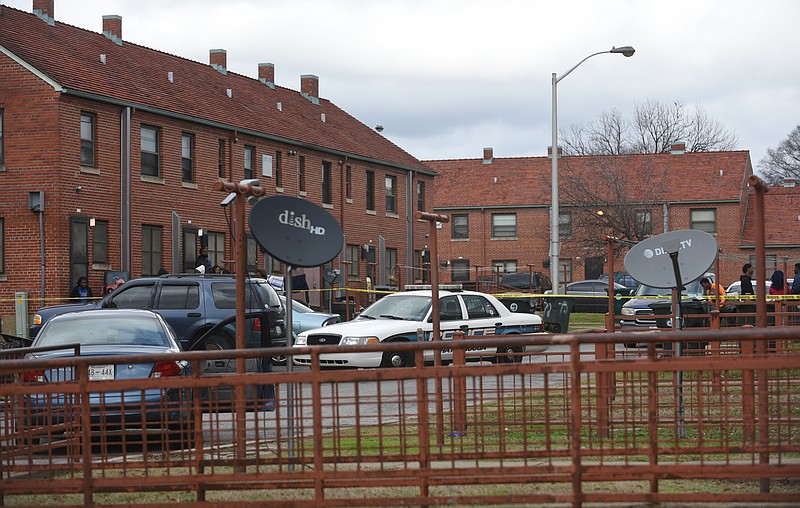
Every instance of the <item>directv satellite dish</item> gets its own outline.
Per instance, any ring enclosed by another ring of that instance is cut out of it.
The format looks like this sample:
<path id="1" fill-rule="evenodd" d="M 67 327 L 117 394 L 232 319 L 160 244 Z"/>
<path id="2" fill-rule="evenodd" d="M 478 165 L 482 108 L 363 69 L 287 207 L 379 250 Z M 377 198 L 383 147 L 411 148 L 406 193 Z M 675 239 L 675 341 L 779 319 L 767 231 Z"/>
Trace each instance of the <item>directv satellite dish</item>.
<path id="1" fill-rule="evenodd" d="M 717 255 L 718 249 L 716 240 L 711 234 L 698 230 L 679 230 L 661 234 L 638 243 L 625 255 L 624 266 L 633 278 L 642 283 L 655 288 L 674 288 L 678 287 L 670 253 L 678 252 L 678 263 L 680 270 L 680 285 L 686 284 L 703 275 L 712 265 Z"/>
<path id="2" fill-rule="evenodd" d="M 343 248 L 344 236 L 341 227 L 334 217 L 321 207 L 304 199 L 290 196 L 273 196 L 258 201 L 251 209 L 249 220 L 251 231 L 259 245 L 276 259 L 293 267 L 313 267 L 320 266 L 334 259 Z"/>

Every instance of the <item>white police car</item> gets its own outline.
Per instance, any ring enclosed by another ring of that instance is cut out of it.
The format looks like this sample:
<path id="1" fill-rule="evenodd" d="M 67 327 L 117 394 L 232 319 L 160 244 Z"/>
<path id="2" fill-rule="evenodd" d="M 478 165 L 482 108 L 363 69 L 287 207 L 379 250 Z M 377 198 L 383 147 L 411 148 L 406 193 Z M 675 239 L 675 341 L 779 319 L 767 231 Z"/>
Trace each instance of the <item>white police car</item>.
<path id="1" fill-rule="evenodd" d="M 322 367 L 404 367 L 414 365 L 414 357 L 412 352 L 346 352 L 346 346 L 373 344 L 384 342 L 432 340 L 431 290 L 412 290 L 385 296 L 363 311 L 353 320 L 303 332 L 295 339 L 295 346 L 334 345 L 342 346 L 343 352 L 321 355 L 320 362 Z M 450 290 L 440 290 L 440 329 L 443 340 L 452 340 L 454 332 L 463 330 L 466 334 L 475 336 L 543 333 L 542 319 L 535 314 L 513 313 L 492 295 L 472 291 Z M 521 356 L 512 354 L 522 352 L 509 348 L 505 351 L 494 348 L 485 350 L 488 357 L 497 358 L 501 361 L 521 361 Z M 294 355 L 295 365 L 311 365 L 311 355 Z M 424 352 L 426 362 L 433 361 L 434 351 L 430 350 Z M 444 350 L 443 359 L 449 359 L 452 355 Z M 508 356 L 495 356 L 504 353 Z"/>

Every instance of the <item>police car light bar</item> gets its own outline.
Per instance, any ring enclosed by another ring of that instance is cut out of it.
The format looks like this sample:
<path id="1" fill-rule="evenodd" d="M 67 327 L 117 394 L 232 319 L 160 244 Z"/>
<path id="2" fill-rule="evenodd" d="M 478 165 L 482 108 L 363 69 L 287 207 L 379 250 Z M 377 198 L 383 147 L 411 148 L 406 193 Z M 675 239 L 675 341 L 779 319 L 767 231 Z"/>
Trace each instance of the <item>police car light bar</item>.
<path id="1" fill-rule="evenodd" d="M 404 286 L 404 291 L 421 290 L 431 290 L 433 285 L 427 284 L 410 284 Z M 454 284 L 440 284 L 439 287 L 440 290 L 453 291 L 463 291 L 463 285 L 459 283 Z"/>

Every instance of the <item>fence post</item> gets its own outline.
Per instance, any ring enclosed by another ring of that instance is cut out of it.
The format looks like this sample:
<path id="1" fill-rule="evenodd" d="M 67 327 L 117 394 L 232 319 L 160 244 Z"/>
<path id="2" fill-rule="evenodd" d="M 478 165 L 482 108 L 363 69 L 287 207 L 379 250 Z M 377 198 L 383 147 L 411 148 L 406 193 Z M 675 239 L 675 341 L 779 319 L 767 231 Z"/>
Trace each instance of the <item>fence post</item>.
<path id="1" fill-rule="evenodd" d="M 456 373 L 452 376 L 453 390 L 453 410 L 454 422 L 452 434 L 455 437 L 463 436 L 467 432 L 466 413 L 466 377 L 458 374 L 465 372 L 463 368 L 466 364 L 466 349 L 463 347 L 455 347 L 459 343 L 463 344 L 464 338 L 464 331 L 456 331 L 453 336 L 453 363 L 451 372 Z"/>
<path id="2" fill-rule="evenodd" d="M 719 330 L 721 325 L 721 314 L 719 310 L 715 309 L 710 312 L 710 328 L 714 330 Z M 716 393 L 721 393 L 721 372 L 717 369 L 712 369 L 712 390 Z M 721 356 L 721 340 L 712 340 L 710 346 L 711 350 L 710 354 L 715 357 Z"/>

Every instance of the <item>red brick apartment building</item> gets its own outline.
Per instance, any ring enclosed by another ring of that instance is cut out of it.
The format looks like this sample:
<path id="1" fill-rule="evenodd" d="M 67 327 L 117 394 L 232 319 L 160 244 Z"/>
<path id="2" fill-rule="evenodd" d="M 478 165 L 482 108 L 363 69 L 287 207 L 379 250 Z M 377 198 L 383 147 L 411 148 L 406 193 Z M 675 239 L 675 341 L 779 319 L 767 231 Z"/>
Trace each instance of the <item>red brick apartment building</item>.
<path id="1" fill-rule="evenodd" d="M 673 230 L 697 228 L 716 236 L 720 251 L 719 280 L 726 285 L 739 278 L 743 263 L 755 262 L 753 189 L 746 182 L 753 171 L 748 151 L 687 153 L 682 143 L 674 143 L 672 153 L 610 156 L 562 157 L 559 166 L 561 255 L 560 281 L 570 281 L 596 277 L 605 271 L 606 235 L 621 237 L 614 224 L 614 204 L 634 212 L 645 233 L 654 235 Z M 439 230 L 438 247 L 442 280 L 468 280 L 516 271 L 542 271 L 549 275 L 549 214 L 551 198 L 551 159 L 547 157 L 515 158 L 494 158 L 492 148 L 486 148 L 483 158 L 472 159 L 424 161 L 437 172 L 433 210 L 449 216 L 450 221 Z M 800 261 L 800 191 L 791 180 L 783 186 L 770 189 L 765 197 L 767 276 L 777 267 L 793 276 L 793 264 Z M 620 272 L 629 246 L 622 244 L 616 249 L 615 268 Z M 606 216 L 586 225 L 585 217 L 605 208 Z M 584 217 L 583 230 L 577 231 L 575 227 L 579 217 Z"/>
<path id="2" fill-rule="evenodd" d="M 216 180 L 258 179 L 268 196 L 281 194 L 303 197 L 326 208 L 340 222 L 345 234 L 345 249 L 331 265 L 347 274 L 346 285 L 363 289 L 368 271 L 375 285 L 422 279 L 421 260 L 426 244 L 427 225 L 414 220 L 414 213 L 431 203 L 434 171 L 320 95 L 317 76 L 302 75 L 299 92 L 275 85 L 273 64 L 258 64 L 258 80 L 228 71 L 225 50 L 211 49 L 208 65 L 124 41 L 120 16 L 102 16 L 102 34 L 54 21 L 54 1 L 33 0 L 33 14 L 0 5 L 0 312 L 8 329 L 17 292 L 26 292 L 32 308 L 64 298 L 80 276 L 86 275 L 95 294 L 100 293 L 109 274 L 120 271 L 137 277 L 157 274 L 162 267 L 171 272 L 192 271 L 200 245 L 208 246 L 212 262 L 234 270 L 230 207 L 220 206 L 226 195 L 211 188 Z M 283 266 L 266 256 L 249 237 L 247 270 L 283 274 Z M 306 271 L 311 286 L 321 287 L 320 269 Z M 371 252 L 362 260 L 361 247 Z"/>

